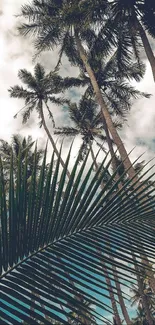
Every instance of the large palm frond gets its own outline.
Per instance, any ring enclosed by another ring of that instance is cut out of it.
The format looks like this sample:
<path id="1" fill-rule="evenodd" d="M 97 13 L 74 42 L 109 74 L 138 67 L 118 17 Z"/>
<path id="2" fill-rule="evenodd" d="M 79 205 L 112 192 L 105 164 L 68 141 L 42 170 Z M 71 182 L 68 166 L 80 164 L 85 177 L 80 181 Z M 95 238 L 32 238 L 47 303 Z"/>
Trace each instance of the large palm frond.
<path id="1" fill-rule="evenodd" d="M 53 153 L 46 180 L 44 180 L 46 159 L 46 150 L 40 175 L 36 182 L 36 157 L 37 151 L 35 151 L 32 176 L 30 188 L 27 188 L 27 160 L 24 166 L 24 175 L 21 171 L 21 162 L 19 158 L 16 188 L 14 184 L 13 161 L 11 161 L 9 198 L 6 195 L 4 182 L 2 161 L 0 171 L 0 272 L 1 294 L 0 315 L 4 324 L 24 321 L 30 324 L 36 324 L 45 320 L 45 315 L 62 323 L 67 324 L 68 311 L 71 310 L 70 317 L 74 320 L 74 312 L 91 319 L 102 320 L 104 324 L 110 323 L 102 318 L 111 312 L 108 291 L 112 288 L 107 288 L 101 267 L 102 259 L 107 264 L 108 276 L 112 280 L 112 265 L 118 267 L 119 282 L 128 286 L 135 281 L 134 277 L 129 276 L 129 272 L 135 273 L 131 253 L 132 250 L 137 258 L 137 265 L 146 266 L 140 260 L 139 256 L 144 248 L 149 258 L 155 258 L 154 245 L 154 231 L 152 227 L 154 223 L 155 198 L 151 189 L 149 199 L 145 193 L 143 186 L 139 185 L 137 191 L 131 187 L 131 180 L 117 193 L 117 183 L 114 182 L 115 174 L 111 176 L 102 191 L 99 186 L 108 170 L 111 162 L 105 157 L 96 174 L 93 171 L 93 164 L 88 168 L 87 162 L 88 155 L 80 167 L 77 159 L 71 171 L 70 177 L 66 184 L 66 177 L 71 151 L 66 159 L 65 167 L 61 173 L 59 158 L 53 172 L 54 158 Z M 78 297 L 80 296 L 96 306 L 95 310 L 85 306 Z M 134 244 L 131 248 L 128 235 Z M 124 190 L 128 191 L 128 196 L 124 195 Z M 51 323 L 46 319 L 46 325 Z M 9 199 L 9 205 L 5 202 Z M 98 253 L 102 250 L 102 256 Z"/>

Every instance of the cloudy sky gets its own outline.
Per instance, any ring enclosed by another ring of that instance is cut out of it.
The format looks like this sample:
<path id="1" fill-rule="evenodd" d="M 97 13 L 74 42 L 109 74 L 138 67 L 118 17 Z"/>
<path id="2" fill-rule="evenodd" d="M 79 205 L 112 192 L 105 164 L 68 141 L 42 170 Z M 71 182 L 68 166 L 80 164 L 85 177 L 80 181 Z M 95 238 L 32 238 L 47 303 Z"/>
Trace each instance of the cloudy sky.
<path id="1" fill-rule="evenodd" d="M 26 125 L 22 125 L 21 115 L 19 114 L 17 120 L 12 117 L 24 106 L 24 102 L 22 100 L 9 98 L 8 88 L 16 84 L 20 84 L 17 74 L 19 69 L 25 68 L 29 71 L 33 72 L 33 68 L 37 61 L 33 62 L 32 58 L 34 54 L 34 50 L 31 39 L 27 39 L 21 38 L 18 34 L 17 28 L 18 20 L 15 16 L 19 13 L 20 7 L 23 2 L 22 0 L 0 0 L 0 138 L 10 141 L 12 133 L 19 133 L 24 136 L 29 134 L 33 135 L 33 139 L 38 139 L 38 143 L 42 146 L 46 144 L 47 137 L 43 129 L 39 129 L 37 116 L 34 112 Z M 37 59 L 44 65 L 47 73 L 55 67 L 57 60 L 57 52 L 52 53 L 45 53 Z M 68 117 L 67 114 L 63 114 L 63 119 L 61 109 L 53 105 L 52 109 L 56 123 L 56 125 L 61 125 L 65 123 Z M 72 76 L 77 75 L 78 73 L 78 69 L 69 67 L 67 62 L 61 70 L 62 75 L 67 76 L 72 68 Z M 52 130 L 52 126 L 50 121 L 47 121 L 48 127 Z M 75 140 L 77 144 L 76 148 L 80 144 L 79 139 Z M 65 141 L 65 147 L 67 150 L 68 141 Z M 75 156 L 76 152 L 72 154 Z"/>
<path id="2" fill-rule="evenodd" d="M 23 135 L 31 134 L 34 139 L 39 139 L 39 142 L 42 146 L 46 140 L 46 136 L 43 130 L 38 127 L 38 122 L 36 114 L 33 114 L 28 124 L 22 126 L 20 114 L 17 119 L 12 118 L 16 112 L 24 105 L 23 101 L 14 99 L 10 99 L 7 91 L 9 87 L 19 83 L 17 75 L 19 69 L 24 68 L 33 72 L 34 63 L 32 62 L 32 58 L 34 51 L 31 39 L 24 39 L 19 36 L 16 28 L 17 22 L 16 14 L 19 13 L 20 7 L 23 2 L 22 0 L 0 0 L 0 137 L 8 141 L 13 133 L 20 133 Z M 144 80 L 136 86 L 141 90 L 152 94 L 151 100 L 143 99 L 134 102 L 131 112 L 124 127 L 122 136 L 125 144 L 128 151 L 136 147 L 131 155 L 132 159 L 134 159 L 142 153 L 145 153 L 143 158 L 147 160 L 154 157 L 155 149 L 155 99 L 155 85 L 154 85 L 149 64 L 146 63 L 147 68 Z M 45 53 L 39 58 L 47 70 L 52 70 L 57 58 L 57 54 Z M 60 109 L 52 107 L 57 125 L 66 123 L 62 117 Z M 70 67 L 67 63 L 63 65 L 62 74 L 65 75 L 70 74 L 76 75 L 77 70 Z M 77 146 L 80 144 L 79 140 L 77 138 Z M 52 126 L 48 123 L 49 128 Z M 68 117 L 65 114 L 65 119 Z M 67 147 L 68 142 L 66 142 Z"/>

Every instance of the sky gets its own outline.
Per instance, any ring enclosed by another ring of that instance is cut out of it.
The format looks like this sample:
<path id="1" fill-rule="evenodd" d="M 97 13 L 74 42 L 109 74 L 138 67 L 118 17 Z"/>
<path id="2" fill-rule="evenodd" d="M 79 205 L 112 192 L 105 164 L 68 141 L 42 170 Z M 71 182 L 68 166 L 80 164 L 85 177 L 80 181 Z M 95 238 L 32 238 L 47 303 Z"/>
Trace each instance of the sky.
<path id="1" fill-rule="evenodd" d="M 32 39 L 25 39 L 18 35 L 17 28 L 17 18 L 14 16 L 19 13 L 21 4 L 23 4 L 23 0 L 0 0 L 0 138 L 9 141 L 13 133 L 19 133 L 24 136 L 31 135 L 34 140 L 38 139 L 39 146 L 44 146 L 46 142 L 47 137 L 43 129 L 39 129 L 37 115 L 34 113 L 26 125 L 22 125 L 22 120 L 19 114 L 16 120 L 13 117 L 24 104 L 23 101 L 9 98 L 8 89 L 9 87 L 19 83 L 19 80 L 17 75 L 19 69 L 25 68 L 33 73 L 33 68 L 35 63 L 31 61 L 34 54 Z M 142 160 L 144 159 L 147 161 L 155 157 L 155 86 L 149 65 L 146 61 L 146 72 L 144 80 L 137 85 L 137 88 L 148 93 L 152 94 L 151 99 L 141 99 L 134 102 L 130 113 L 128 119 L 123 128 L 121 135 L 128 152 L 135 148 L 131 155 L 132 161 L 144 153 Z M 44 65 L 48 72 L 54 68 L 57 58 L 57 52 L 51 53 L 43 53 L 39 58 L 39 61 Z M 67 114 L 62 114 L 61 110 L 52 105 L 52 109 L 55 120 L 57 126 L 66 124 L 68 120 Z M 64 60 L 64 64 L 61 70 L 62 75 L 69 75 L 76 76 L 78 73 L 78 69 L 70 67 L 67 62 L 67 60 Z M 77 155 L 78 148 L 80 144 L 80 138 L 77 138 L 73 147 L 73 158 Z M 69 141 L 65 141 L 65 148 L 66 152 L 69 145 Z M 52 128 L 51 124 L 47 119 L 47 124 L 52 133 Z M 76 98 L 76 94 L 74 90 L 72 92 L 73 98 L 73 102 Z M 49 149 L 49 156 L 51 153 L 51 149 Z M 155 45 L 154 41 L 151 43 Z"/>

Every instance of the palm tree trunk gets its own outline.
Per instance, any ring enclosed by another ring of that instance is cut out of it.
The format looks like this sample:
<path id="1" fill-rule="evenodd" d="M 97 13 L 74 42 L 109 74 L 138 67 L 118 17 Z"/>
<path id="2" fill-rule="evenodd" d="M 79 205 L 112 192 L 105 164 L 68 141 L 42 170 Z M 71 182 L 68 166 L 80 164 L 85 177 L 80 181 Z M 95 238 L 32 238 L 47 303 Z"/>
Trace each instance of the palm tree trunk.
<path id="1" fill-rule="evenodd" d="M 90 153 L 91 151 L 92 160 L 93 160 L 96 171 L 98 170 L 98 166 L 95 155 L 93 151 L 91 141 L 89 141 Z"/>
<path id="2" fill-rule="evenodd" d="M 122 312 L 123 315 L 127 325 L 128 325 L 132 324 L 131 320 L 130 320 L 128 312 L 124 302 L 124 300 L 122 296 L 122 293 L 120 284 L 118 280 L 117 271 L 115 266 L 113 264 L 113 271 L 115 283 L 116 285 L 117 293 L 119 301 L 119 302 Z"/>
<path id="3" fill-rule="evenodd" d="M 40 103 L 40 114 L 43 126 L 47 134 L 48 138 L 49 138 L 52 145 L 54 151 L 57 157 L 58 159 L 60 155 L 58 150 L 57 149 L 57 148 L 54 141 L 48 128 L 47 127 L 44 116 L 42 103 Z M 61 157 L 60 158 L 60 162 L 63 168 L 65 167 L 65 164 Z M 67 169 L 67 174 L 68 178 L 70 178 L 70 174 L 68 170 Z"/>
<path id="4" fill-rule="evenodd" d="M 155 57 L 151 47 L 147 36 L 145 31 L 143 27 L 137 18 L 136 23 L 136 27 L 139 32 L 143 45 L 145 52 L 151 67 L 154 80 L 155 82 Z"/>
<path id="5" fill-rule="evenodd" d="M 134 169 L 129 158 L 123 143 L 114 125 L 107 107 L 102 96 L 102 94 L 99 87 L 94 73 L 91 67 L 88 62 L 87 56 L 79 38 L 77 31 L 75 31 L 75 36 L 77 48 L 81 59 L 85 67 L 91 81 L 96 97 L 97 102 L 101 108 L 102 117 L 103 119 L 103 124 L 106 132 L 106 126 L 107 126 L 116 145 L 120 154 L 123 163 L 125 168 L 127 171 L 130 178 L 130 179 L 134 178 L 134 180 L 138 180 Z"/>
<path id="6" fill-rule="evenodd" d="M 121 325 L 122 324 L 119 314 L 115 298 L 114 293 L 112 289 L 111 280 L 110 280 L 108 276 L 108 272 L 105 264 L 102 259 L 102 267 L 105 277 L 105 278 L 108 288 L 111 288 L 109 291 L 109 294 L 111 302 L 112 307 L 114 314 L 114 318 L 117 325 Z"/>
<path id="7" fill-rule="evenodd" d="M 103 115 L 102 114 L 102 118 L 104 121 L 104 127 L 106 135 L 106 138 L 109 149 L 111 156 L 112 160 L 111 162 L 114 173 L 115 172 L 117 168 L 117 164 L 116 162 L 115 153 L 113 147 L 112 141 L 110 137 L 109 132 L 107 125 L 107 124 Z M 117 175 L 116 173 L 115 180 L 117 181 L 119 177 L 118 173 Z"/>

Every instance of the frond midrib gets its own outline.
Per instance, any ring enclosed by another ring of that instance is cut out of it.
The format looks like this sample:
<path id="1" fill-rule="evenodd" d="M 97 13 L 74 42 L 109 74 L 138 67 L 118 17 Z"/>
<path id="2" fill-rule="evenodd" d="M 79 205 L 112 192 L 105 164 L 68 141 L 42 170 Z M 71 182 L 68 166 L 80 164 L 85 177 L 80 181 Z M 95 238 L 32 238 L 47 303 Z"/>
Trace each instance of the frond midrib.
<path id="1" fill-rule="evenodd" d="M 13 266 L 10 268 L 8 268 L 8 270 L 0 275 L 0 280 L 4 278 L 14 270 L 18 268 L 18 266 L 22 265 L 24 263 L 28 260 L 47 249 L 53 245 L 69 238 L 73 238 L 71 237 L 81 233 L 82 232 L 86 232 L 97 228 L 98 230 L 98 226 L 96 225 L 82 229 L 77 230 L 79 231 L 75 231 L 70 234 L 68 234 L 62 238 L 59 238 L 59 239 L 49 243 L 40 248 L 36 251 L 30 254 L 26 257 L 21 260 Z M 127 222 L 122 225 L 129 224 L 129 226 L 131 226 L 131 222 L 129 219 Z M 119 225 L 116 221 L 116 225 L 118 226 Z M 113 223 L 113 226 L 115 226 L 115 223 Z M 100 227 L 108 225 L 106 224 L 107 225 L 103 225 Z"/>

